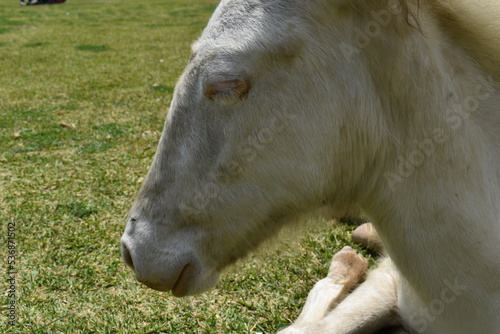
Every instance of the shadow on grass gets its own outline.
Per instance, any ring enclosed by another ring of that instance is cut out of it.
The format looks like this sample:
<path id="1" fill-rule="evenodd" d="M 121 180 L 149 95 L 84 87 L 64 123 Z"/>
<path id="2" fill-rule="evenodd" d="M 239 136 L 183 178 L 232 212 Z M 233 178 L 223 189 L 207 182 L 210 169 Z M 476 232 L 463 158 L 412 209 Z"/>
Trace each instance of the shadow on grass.
<path id="1" fill-rule="evenodd" d="M 85 44 L 76 46 L 75 45 L 75 49 L 80 51 L 95 52 L 100 52 L 109 51 L 110 49 L 108 46 L 104 45 L 98 45 Z"/>

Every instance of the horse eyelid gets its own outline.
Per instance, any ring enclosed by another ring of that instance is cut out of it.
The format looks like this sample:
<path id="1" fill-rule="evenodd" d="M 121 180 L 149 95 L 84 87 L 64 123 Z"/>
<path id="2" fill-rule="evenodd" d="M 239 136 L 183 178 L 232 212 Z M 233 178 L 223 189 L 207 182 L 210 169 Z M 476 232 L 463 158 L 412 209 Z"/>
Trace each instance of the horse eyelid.
<path id="1" fill-rule="evenodd" d="M 231 97 L 240 98 L 246 94 L 249 90 L 250 86 L 248 80 L 235 79 L 233 80 L 228 80 L 211 82 L 208 86 L 205 92 L 205 96 L 209 99 L 214 100 L 220 97 Z"/>

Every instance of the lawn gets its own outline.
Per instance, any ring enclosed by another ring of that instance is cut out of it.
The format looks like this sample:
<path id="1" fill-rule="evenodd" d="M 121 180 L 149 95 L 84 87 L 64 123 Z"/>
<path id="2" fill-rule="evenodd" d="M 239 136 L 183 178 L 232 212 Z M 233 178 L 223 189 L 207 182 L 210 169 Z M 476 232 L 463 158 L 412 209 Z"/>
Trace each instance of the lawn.
<path id="1" fill-rule="evenodd" d="M 229 269 L 216 289 L 202 295 L 180 299 L 148 289 L 136 281 L 133 274 L 121 261 L 119 240 L 124 228 L 124 219 L 152 159 L 176 82 L 189 56 L 189 45 L 201 32 L 217 4 L 215 0 L 196 1 L 178 0 L 70 0 L 64 5 L 22 7 L 15 1 L 3 1 L 0 6 L 0 216 L 3 222 L 1 236 L 3 305 L 0 333 L 273 333 L 296 318 L 308 292 L 315 282 L 325 276 L 333 253 L 349 243 L 351 227 L 337 224 L 330 220 L 310 221 L 301 233 L 303 237 L 284 237 Z M 15 326 L 10 323 L 9 315 L 15 316 Z"/>

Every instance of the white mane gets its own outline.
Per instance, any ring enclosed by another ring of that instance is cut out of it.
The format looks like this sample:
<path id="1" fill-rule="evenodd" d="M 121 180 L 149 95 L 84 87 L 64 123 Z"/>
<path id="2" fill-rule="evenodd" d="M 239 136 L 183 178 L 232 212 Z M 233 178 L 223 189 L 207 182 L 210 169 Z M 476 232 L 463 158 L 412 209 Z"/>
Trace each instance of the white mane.
<path id="1" fill-rule="evenodd" d="M 471 51 L 484 68 L 492 73 L 497 79 L 500 78 L 500 2 L 489 0 L 439 0 L 432 3 L 435 8 L 442 23 L 449 31 L 454 38 L 466 48 Z"/>

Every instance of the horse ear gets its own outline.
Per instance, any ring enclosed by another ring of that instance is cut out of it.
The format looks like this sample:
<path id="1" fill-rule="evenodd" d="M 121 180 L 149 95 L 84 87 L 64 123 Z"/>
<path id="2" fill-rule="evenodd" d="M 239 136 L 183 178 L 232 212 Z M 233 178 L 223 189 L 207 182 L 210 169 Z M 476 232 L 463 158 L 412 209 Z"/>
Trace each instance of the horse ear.
<path id="1" fill-rule="evenodd" d="M 247 94 L 250 88 L 249 80 L 245 79 L 234 79 L 232 80 L 219 80 L 210 82 L 207 86 L 204 93 L 205 97 L 211 100 L 219 100 L 228 101 L 237 99 L 242 97 Z"/>

